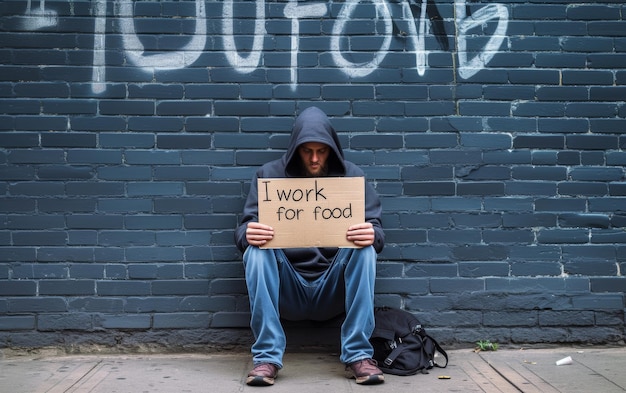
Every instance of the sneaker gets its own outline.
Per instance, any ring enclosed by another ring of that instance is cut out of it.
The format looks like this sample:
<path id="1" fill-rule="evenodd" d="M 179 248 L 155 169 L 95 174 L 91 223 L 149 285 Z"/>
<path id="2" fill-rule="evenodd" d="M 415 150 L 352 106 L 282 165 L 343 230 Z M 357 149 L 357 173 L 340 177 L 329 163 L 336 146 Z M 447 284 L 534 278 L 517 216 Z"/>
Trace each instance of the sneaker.
<path id="1" fill-rule="evenodd" d="M 278 368 L 274 365 L 269 363 L 262 363 L 257 365 L 249 372 L 246 380 L 246 384 L 252 386 L 268 386 L 273 385 L 278 372 Z"/>
<path id="2" fill-rule="evenodd" d="M 378 384 L 384 382 L 384 376 L 382 371 L 377 366 L 376 360 L 372 359 L 366 359 L 352 363 L 346 366 L 346 378 L 355 379 L 357 384 L 368 385 Z"/>

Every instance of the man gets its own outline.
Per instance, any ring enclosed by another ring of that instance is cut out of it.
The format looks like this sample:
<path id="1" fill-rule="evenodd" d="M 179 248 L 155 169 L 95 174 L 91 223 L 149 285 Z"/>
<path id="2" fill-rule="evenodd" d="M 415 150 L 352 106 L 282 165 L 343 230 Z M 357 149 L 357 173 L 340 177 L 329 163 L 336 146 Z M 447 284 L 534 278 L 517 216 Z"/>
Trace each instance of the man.
<path id="1" fill-rule="evenodd" d="M 345 318 L 341 328 L 341 360 L 346 366 L 346 376 L 356 379 L 356 384 L 375 384 L 384 382 L 383 374 L 372 357 L 374 351 L 368 341 L 374 326 L 374 286 L 376 270 L 376 255 L 384 247 L 384 235 L 380 220 L 381 204 L 373 187 L 366 182 L 365 191 L 365 222 L 347 228 L 346 238 L 358 248 L 304 248 L 264 249 L 258 248 L 273 239 L 274 229 L 258 221 L 258 201 L 257 178 L 286 178 L 331 176 L 362 177 L 365 173 L 354 164 L 345 160 L 339 139 L 326 114 L 316 107 L 309 107 L 296 118 L 287 151 L 281 158 L 263 165 L 255 174 L 244 209 L 242 221 L 234 233 L 237 246 L 242 252 L 251 310 L 251 328 L 255 338 L 252 348 L 254 368 L 247 376 L 247 384 L 255 386 L 273 385 L 279 369 L 283 367 L 282 360 L 286 344 L 286 338 L 280 320 L 328 320 L 345 313 Z"/>

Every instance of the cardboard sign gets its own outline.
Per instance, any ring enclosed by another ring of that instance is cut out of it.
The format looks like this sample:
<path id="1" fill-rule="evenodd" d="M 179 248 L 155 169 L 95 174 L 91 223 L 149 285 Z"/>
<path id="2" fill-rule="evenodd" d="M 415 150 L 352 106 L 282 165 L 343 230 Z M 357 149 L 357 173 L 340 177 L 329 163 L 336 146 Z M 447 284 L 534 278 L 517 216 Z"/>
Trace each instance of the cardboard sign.
<path id="1" fill-rule="evenodd" d="M 313 177 L 309 178 L 258 178 L 258 196 L 259 222 L 274 227 L 274 238 L 261 248 L 331 247 L 357 248 L 354 244 L 346 239 L 346 233 L 349 226 L 365 222 L 365 206 L 364 198 L 365 190 L 364 177 Z"/>

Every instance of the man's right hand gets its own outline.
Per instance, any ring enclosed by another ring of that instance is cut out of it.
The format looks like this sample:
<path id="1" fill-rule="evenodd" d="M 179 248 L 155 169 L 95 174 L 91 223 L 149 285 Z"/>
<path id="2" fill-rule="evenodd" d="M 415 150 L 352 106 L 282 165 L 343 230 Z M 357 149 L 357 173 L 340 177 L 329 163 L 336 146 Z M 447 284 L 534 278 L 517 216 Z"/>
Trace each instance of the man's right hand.
<path id="1" fill-rule="evenodd" d="M 274 235 L 274 231 L 272 227 L 256 222 L 248 222 L 246 230 L 246 239 L 249 244 L 255 246 L 261 246 L 265 244 L 272 239 Z"/>

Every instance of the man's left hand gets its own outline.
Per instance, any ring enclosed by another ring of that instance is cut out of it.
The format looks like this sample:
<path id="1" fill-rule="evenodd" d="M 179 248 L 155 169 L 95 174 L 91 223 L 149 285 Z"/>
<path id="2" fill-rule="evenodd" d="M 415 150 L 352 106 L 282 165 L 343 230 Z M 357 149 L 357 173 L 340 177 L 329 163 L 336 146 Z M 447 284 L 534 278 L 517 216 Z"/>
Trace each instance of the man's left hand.
<path id="1" fill-rule="evenodd" d="M 375 239 L 375 232 L 371 223 L 364 223 L 353 225 L 348 228 L 346 237 L 348 241 L 353 242 L 356 246 L 360 247 L 364 247 L 369 246 L 373 244 Z"/>

